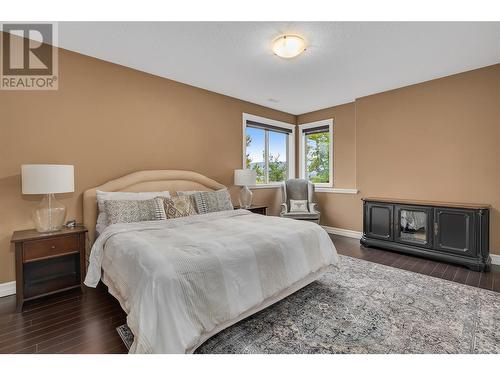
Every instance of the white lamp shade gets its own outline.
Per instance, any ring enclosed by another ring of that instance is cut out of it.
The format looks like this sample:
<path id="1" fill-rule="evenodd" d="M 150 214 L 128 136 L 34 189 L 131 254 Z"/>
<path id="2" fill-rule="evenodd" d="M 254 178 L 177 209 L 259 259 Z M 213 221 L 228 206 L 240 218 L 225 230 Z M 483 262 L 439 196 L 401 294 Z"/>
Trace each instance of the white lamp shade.
<path id="1" fill-rule="evenodd" d="M 256 183 L 256 171 L 248 169 L 239 169 L 234 171 L 234 185 L 239 186 L 244 186 L 255 185 Z"/>
<path id="2" fill-rule="evenodd" d="M 22 175 L 22 194 L 44 194 L 63 193 L 74 192 L 74 165 L 57 165 L 37 164 L 21 165 Z"/>

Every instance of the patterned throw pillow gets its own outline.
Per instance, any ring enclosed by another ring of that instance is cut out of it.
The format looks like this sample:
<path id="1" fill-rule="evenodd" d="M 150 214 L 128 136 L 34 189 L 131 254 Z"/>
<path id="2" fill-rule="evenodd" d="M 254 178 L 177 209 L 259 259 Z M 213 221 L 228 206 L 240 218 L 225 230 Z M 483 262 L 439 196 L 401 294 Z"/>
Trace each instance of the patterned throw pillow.
<path id="1" fill-rule="evenodd" d="M 163 205 L 167 220 L 168 219 L 190 216 L 197 214 L 195 210 L 190 197 L 188 196 L 179 196 L 181 197 L 163 198 L 159 197 L 155 199 L 159 200 Z"/>
<path id="2" fill-rule="evenodd" d="M 148 200 L 133 201 L 125 200 L 108 200 L 103 203 L 108 220 L 108 224 L 136 222 L 158 220 L 167 220 L 162 202 L 158 202 L 155 198 Z"/>
<path id="3" fill-rule="evenodd" d="M 308 201 L 306 200 L 294 200 L 290 199 L 290 208 L 289 212 L 309 212 L 308 209 Z"/>
<path id="4" fill-rule="evenodd" d="M 96 197 L 98 205 L 99 212 L 96 225 L 96 231 L 101 234 L 109 223 L 109 221 L 105 212 L 104 201 L 109 200 L 148 200 L 153 199 L 156 197 L 165 197 L 169 198 L 171 194 L 167 191 L 151 192 L 106 192 L 98 190 L 96 192 Z"/>
<path id="5" fill-rule="evenodd" d="M 227 189 L 216 190 L 218 191 L 209 192 L 205 191 L 187 192 L 177 192 L 178 195 L 183 196 L 191 196 L 195 204 L 198 214 L 201 214 L 229 210 L 233 210 L 233 206 L 232 204 L 230 195 Z"/>

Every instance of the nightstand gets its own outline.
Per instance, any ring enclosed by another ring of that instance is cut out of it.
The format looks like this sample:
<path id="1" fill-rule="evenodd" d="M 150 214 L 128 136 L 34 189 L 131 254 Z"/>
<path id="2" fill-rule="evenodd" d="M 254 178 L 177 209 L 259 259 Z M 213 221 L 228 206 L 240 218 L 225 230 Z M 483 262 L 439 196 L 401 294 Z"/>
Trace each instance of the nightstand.
<path id="1" fill-rule="evenodd" d="M 17 311 L 22 311 L 24 302 L 52 294 L 75 288 L 81 288 L 85 271 L 85 238 L 87 229 L 81 225 L 75 228 L 63 229 L 57 232 L 45 233 L 40 233 L 35 230 L 14 231 L 11 241 L 15 246 L 16 274 L 16 295 Z"/>
<path id="2" fill-rule="evenodd" d="M 247 209 L 247 210 L 257 214 L 266 215 L 267 215 L 267 206 L 265 205 L 252 205 L 251 207 Z M 238 209 L 240 208 L 239 206 L 235 206 L 234 209 Z"/>

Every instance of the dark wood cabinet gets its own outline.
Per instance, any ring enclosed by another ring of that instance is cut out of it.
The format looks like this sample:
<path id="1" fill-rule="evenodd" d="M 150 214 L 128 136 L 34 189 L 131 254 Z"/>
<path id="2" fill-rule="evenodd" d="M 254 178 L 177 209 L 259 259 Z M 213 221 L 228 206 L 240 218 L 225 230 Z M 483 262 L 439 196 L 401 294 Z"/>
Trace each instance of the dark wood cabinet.
<path id="1" fill-rule="evenodd" d="M 360 242 L 366 246 L 379 247 L 461 264 L 475 270 L 488 270 L 492 261 L 489 255 L 489 205 L 390 199 L 386 198 L 364 198 L 363 236 Z"/>
<path id="2" fill-rule="evenodd" d="M 34 230 L 27 230 L 14 232 L 11 241 L 15 246 L 16 270 L 16 294 L 17 310 L 21 312 L 24 302 L 59 292 L 75 288 L 81 288 L 85 271 L 85 237 L 87 229 L 83 227 L 69 229 L 63 229 L 59 231 L 50 233 L 40 233 Z"/>

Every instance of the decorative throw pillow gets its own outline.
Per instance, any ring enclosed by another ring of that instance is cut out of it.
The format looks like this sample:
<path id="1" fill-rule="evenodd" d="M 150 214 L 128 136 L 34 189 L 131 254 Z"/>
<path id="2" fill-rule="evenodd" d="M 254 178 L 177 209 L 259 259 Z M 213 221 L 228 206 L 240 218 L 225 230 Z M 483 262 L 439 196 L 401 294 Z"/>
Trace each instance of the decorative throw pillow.
<path id="1" fill-rule="evenodd" d="M 153 199 L 156 197 L 170 197 L 169 191 L 153 192 L 106 192 L 98 190 L 96 192 L 96 197 L 98 205 L 98 210 L 99 212 L 96 224 L 96 231 L 101 234 L 109 223 L 105 210 L 104 206 L 104 202 L 108 200 L 127 200 L 125 201 L 148 200 Z"/>
<path id="2" fill-rule="evenodd" d="M 308 201 L 306 200 L 294 200 L 290 199 L 290 207 L 289 212 L 309 212 L 308 209 Z"/>
<path id="3" fill-rule="evenodd" d="M 196 211 L 192 203 L 192 199 L 188 196 L 178 196 L 180 197 L 164 198 L 159 197 L 155 199 L 159 200 L 163 205 L 167 220 L 168 219 L 183 217 L 189 216 L 196 215 Z"/>
<path id="4" fill-rule="evenodd" d="M 199 192 L 201 191 L 177 191 L 176 193 L 177 197 L 188 197 L 190 200 L 193 207 L 197 214 L 199 213 L 197 209 L 196 204 L 194 197 L 194 194 Z"/>
<path id="5" fill-rule="evenodd" d="M 177 192 L 177 195 L 182 196 L 190 196 L 194 201 L 197 213 L 200 214 L 229 210 L 233 210 L 233 206 L 232 204 L 230 195 L 227 189 L 222 189 L 215 191 L 211 192 L 203 191 L 191 191 Z"/>
<path id="6" fill-rule="evenodd" d="M 118 223 L 124 223 L 159 220 L 166 220 L 166 217 L 163 205 L 161 201 L 154 199 L 148 200 L 137 200 L 133 201 L 125 200 L 108 200 L 103 203 L 108 220 L 108 225 Z"/>
<path id="7" fill-rule="evenodd" d="M 200 191 L 178 191 L 176 192 L 177 196 L 190 196 L 198 192 L 202 192 Z"/>

